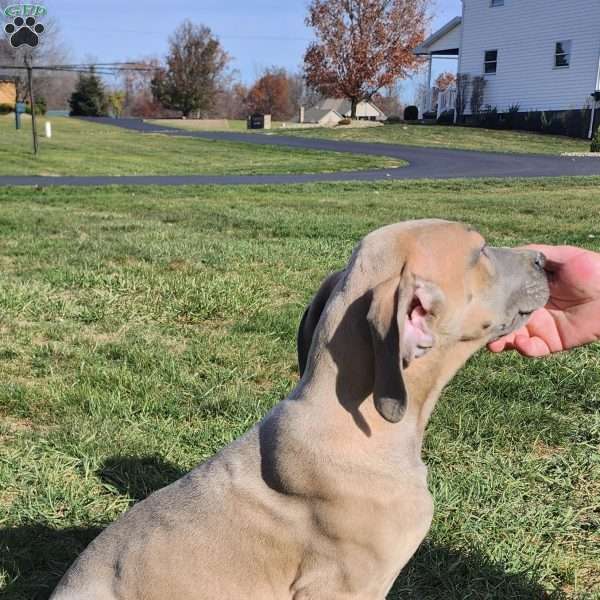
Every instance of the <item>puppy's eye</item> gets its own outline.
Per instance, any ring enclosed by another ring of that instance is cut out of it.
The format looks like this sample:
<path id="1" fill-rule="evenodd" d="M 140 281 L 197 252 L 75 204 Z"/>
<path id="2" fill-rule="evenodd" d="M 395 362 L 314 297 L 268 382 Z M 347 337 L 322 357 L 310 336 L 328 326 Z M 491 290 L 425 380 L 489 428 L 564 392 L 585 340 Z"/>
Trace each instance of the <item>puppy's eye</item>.
<path id="1" fill-rule="evenodd" d="M 484 257 L 489 258 L 488 254 L 487 253 L 487 245 L 484 244 L 481 248 L 480 251 L 481 255 L 486 256 Z"/>

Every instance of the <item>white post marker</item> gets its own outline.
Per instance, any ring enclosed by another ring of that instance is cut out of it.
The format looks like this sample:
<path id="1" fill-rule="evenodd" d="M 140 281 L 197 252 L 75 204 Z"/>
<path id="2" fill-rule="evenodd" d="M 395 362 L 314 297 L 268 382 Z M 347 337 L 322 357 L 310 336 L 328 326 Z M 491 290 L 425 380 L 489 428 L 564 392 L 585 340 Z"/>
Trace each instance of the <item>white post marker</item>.
<path id="1" fill-rule="evenodd" d="M 46 138 L 50 139 L 52 136 L 52 129 L 51 122 L 47 121 L 45 123 L 45 134 Z"/>

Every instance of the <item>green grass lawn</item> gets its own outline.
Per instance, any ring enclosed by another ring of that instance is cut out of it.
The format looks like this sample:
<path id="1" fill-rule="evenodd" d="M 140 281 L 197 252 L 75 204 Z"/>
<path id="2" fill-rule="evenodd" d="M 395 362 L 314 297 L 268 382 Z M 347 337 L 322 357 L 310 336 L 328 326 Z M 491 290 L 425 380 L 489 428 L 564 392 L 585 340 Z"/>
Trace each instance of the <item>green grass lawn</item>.
<path id="1" fill-rule="evenodd" d="M 135 501 L 169 482 L 241 434 L 290 391 L 296 382 L 295 332 L 305 304 L 326 274 L 344 264 L 357 240 L 375 227 L 400 220 L 437 216 L 468 222 L 480 229 L 491 244 L 518 245 L 526 242 L 573 243 L 600 251 L 600 178 L 563 180 L 422 182 L 231 188 L 0 188 L 0 491 L 0 597 L 19 600 L 44 598 L 80 550 L 104 527 Z M 429 537 L 398 581 L 390 598 L 419 600 L 600 598 L 600 347 L 596 345 L 544 360 L 527 360 L 511 354 L 497 356 L 482 351 L 462 370 L 443 395 L 427 432 L 425 452 L 437 511 Z"/>
<path id="2" fill-rule="evenodd" d="M 341 126 L 334 128 L 297 129 L 277 130 L 280 134 L 333 139 L 400 144 L 419 146 L 476 150 L 494 152 L 520 153 L 559 154 L 566 152 L 587 152 L 590 148 L 590 142 L 585 140 L 526 132 L 493 130 L 478 128 L 435 125 L 398 124 L 380 127 L 358 128 L 345 128 Z"/>
<path id="3" fill-rule="evenodd" d="M 406 164 L 392 158 L 362 156 L 340 153 L 283 148 L 250 146 L 246 144 L 143 134 L 114 127 L 61 117 L 52 118 L 53 138 L 40 137 L 40 153 L 37 158 L 32 154 L 31 120 L 23 118 L 24 126 L 19 132 L 15 129 L 13 115 L 0 117 L 0 175 L 45 175 L 49 176 L 68 175 L 78 176 L 93 175 L 119 176 L 126 175 L 227 175 L 334 172 L 338 171 L 397 167 Z M 39 128 L 42 133 L 45 119 L 41 118 Z"/>

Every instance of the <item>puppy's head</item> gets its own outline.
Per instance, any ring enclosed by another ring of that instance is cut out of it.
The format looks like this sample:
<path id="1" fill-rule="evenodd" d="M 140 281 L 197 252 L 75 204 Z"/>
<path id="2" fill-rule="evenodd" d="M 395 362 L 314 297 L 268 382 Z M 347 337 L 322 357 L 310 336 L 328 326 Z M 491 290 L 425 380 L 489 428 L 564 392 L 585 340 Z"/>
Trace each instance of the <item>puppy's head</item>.
<path id="1" fill-rule="evenodd" d="M 319 346 L 326 344 L 330 333 L 342 326 L 348 329 L 349 307 L 364 304 L 364 310 L 355 311 L 351 320 L 361 320 L 369 335 L 347 334 L 348 344 L 354 344 L 357 353 L 368 343 L 373 363 L 373 396 L 376 408 L 386 420 L 397 423 L 403 416 L 407 401 L 403 370 L 436 349 L 440 360 L 453 361 L 453 357 L 460 357 L 461 362 L 485 344 L 522 326 L 534 310 L 545 304 L 548 294 L 543 255 L 532 251 L 489 247 L 479 233 L 465 225 L 443 221 L 415 221 L 384 227 L 366 236 L 358 246 L 345 269 L 329 277 L 305 313 L 298 337 L 299 358 L 302 372 L 309 354 L 319 352 Z M 355 332 L 361 332 L 361 323 L 352 325 Z M 320 335 L 314 334 L 321 327 Z"/>

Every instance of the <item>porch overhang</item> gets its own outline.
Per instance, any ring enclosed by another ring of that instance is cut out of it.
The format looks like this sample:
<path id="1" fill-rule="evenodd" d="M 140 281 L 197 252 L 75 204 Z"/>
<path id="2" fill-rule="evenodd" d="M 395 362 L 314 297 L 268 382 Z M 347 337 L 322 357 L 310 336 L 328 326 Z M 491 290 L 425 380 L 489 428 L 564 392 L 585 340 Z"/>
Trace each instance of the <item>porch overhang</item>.
<path id="1" fill-rule="evenodd" d="M 460 48 L 462 21 L 462 17 L 455 17 L 441 28 L 432 34 L 421 44 L 413 50 L 413 54 L 420 56 L 458 56 L 460 52 Z"/>

